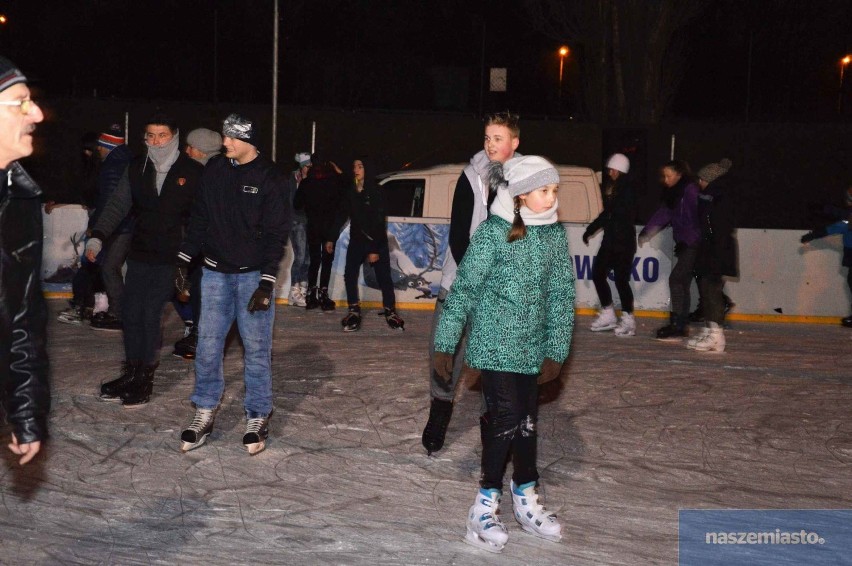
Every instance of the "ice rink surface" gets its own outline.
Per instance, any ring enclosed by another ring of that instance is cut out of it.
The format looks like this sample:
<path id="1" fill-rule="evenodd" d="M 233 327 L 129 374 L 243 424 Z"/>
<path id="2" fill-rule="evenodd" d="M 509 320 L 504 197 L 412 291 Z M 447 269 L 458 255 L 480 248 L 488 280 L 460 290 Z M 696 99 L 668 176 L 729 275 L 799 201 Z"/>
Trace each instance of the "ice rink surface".
<path id="1" fill-rule="evenodd" d="M 49 333 L 53 396 L 51 439 L 35 463 L 20 469 L 4 448 L 0 514 L 0 564 L 274 564 L 313 565 L 518 564 L 673 564 L 677 562 L 677 511 L 683 508 L 732 509 L 823 509 L 852 508 L 852 330 L 834 326 L 737 322 L 728 332 L 726 354 L 702 354 L 649 338 L 662 319 L 639 319 L 638 337 L 622 338 L 589 332 L 590 317 L 578 317 L 570 359 L 559 382 L 543 388 L 539 424 L 539 464 L 544 502 L 563 522 L 563 542 L 553 543 L 525 534 L 511 516 L 511 497 L 504 498 L 503 517 L 511 537 L 502 555 L 490 554 L 462 543 L 466 514 L 476 492 L 479 469 L 478 387 L 460 390 L 444 450 L 428 458 L 419 439 L 428 414 L 427 349 L 431 311 L 403 311 L 407 331 L 392 332 L 374 310 L 366 311 L 361 332 L 344 334 L 339 323 L 344 311 L 327 314 L 278 305 L 273 356 L 275 407 L 267 450 L 251 458 L 243 449 L 242 352 L 238 339 L 230 343 L 225 360 L 227 387 L 214 432 L 205 446 L 184 455 L 179 451 L 179 432 L 190 423 L 193 364 L 170 355 L 183 326 L 168 306 L 164 345 L 151 403 L 131 410 L 97 400 L 99 384 L 116 376 L 122 356 L 121 335 L 57 323 L 55 316 L 66 301 L 52 300 Z"/>

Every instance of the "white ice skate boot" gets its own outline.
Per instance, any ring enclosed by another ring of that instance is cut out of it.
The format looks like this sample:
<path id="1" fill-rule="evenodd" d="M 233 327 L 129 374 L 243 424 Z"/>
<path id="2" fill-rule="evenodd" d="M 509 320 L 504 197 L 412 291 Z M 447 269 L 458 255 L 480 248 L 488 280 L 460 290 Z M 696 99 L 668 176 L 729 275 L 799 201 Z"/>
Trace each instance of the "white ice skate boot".
<path id="1" fill-rule="evenodd" d="M 508 539 L 508 535 L 505 527 L 498 515 L 501 495 L 497 489 L 480 489 L 477 494 L 475 502 L 469 510 L 467 525 L 467 531 L 464 542 L 493 553 L 501 553 Z"/>
<path id="2" fill-rule="evenodd" d="M 636 324 L 634 315 L 631 313 L 623 312 L 620 320 L 614 331 L 614 335 L 621 337 L 635 336 Z"/>
<path id="3" fill-rule="evenodd" d="M 601 310 L 597 317 L 590 327 L 591 331 L 596 332 L 612 330 L 616 328 L 618 321 L 613 306 L 611 305 Z"/>
<path id="4" fill-rule="evenodd" d="M 695 345 L 693 349 L 697 351 L 703 352 L 724 353 L 726 344 L 723 329 L 716 323 L 710 322 L 709 325 L 708 331 Z"/>
<path id="5" fill-rule="evenodd" d="M 547 512 L 544 506 L 539 503 L 534 482 L 517 486 L 511 482 L 514 516 L 524 531 L 553 542 L 559 542 L 561 538 L 561 526 L 555 514 Z"/>
<path id="6" fill-rule="evenodd" d="M 204 444 L 207 438 L 212 431 L 215 418 L 216 409 L 207 409 L 197 408 L 193 419 L 189 427 L 182 432 L 181 437 L 181 451 L 186 452 L 192 450 Z"/>
<path id="7" fill-rule="evenodd" d="M 710 330 L 708 327 L 704 327 L 698 335 L 688 340 L 686 346 L 689 349 L 695 349 L 696 345 L 700 342 L 709 334 Z"/>
<path id="8" fill-rule="evenodd" d="M 304 294 L 302 293 L 302 289 L 300 285 L 297 284 L 292 286 L 289 292 L 288 299 L 288 303 L 290 306 L 301 307 L 305 307 L 306 303 Z"/>

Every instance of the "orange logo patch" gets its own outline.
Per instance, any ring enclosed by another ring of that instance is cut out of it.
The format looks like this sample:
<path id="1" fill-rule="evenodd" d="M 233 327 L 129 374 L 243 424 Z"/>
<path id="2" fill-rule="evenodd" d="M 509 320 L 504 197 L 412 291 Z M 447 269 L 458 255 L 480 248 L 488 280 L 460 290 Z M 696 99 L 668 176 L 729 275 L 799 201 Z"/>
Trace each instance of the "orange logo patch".
<path id="1" fill-rule="evenodd" d="M 186 184 L 186 178 L 180 177 L 177 181 L 179 186 L 182 186 Z"/>

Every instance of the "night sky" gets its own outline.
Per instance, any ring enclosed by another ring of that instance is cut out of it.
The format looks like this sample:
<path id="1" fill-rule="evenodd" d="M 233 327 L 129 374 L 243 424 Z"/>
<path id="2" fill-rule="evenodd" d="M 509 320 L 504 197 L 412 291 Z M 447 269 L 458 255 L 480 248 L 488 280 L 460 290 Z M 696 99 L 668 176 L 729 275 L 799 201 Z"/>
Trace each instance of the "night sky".
<path id="1" fill-rule="evenodd" d="M 534 26 L 520 2 L 506 0 L 462 2 L 439 0 L 428 2 L 379 0 L 361 1 L 281 1 L 280 103 L 328 107 L 477 112 L 480 105 L 481 66 L 508 68 L 509 92 L 496 101 L 529 116 L 565 113 L 557 104 L 558 38 L 547 37 Z M 267 103 L 271 98 L 272 0 L 96 0 L 62 1 L 17 0 L 0 3 L 9 20 L 0 30 L 0 51 L 18 64 L 45 95 Z M 683 51 L 689 62 L 667 119 L 737 121 L 836 121 L 841 58 L 852 46 L 852 0 L 765 0 L 755 1 L 716 0 L 682 32 L 688 38 Z M 582 79 L 577 64 L 568 58 L 564 78 L 566 97 L 571 98 L 571 85 Z M 852 114 L 852 79 L 843 88 Z M 485 94 L 486 102 L 495 103 L 494 95 Z"/>

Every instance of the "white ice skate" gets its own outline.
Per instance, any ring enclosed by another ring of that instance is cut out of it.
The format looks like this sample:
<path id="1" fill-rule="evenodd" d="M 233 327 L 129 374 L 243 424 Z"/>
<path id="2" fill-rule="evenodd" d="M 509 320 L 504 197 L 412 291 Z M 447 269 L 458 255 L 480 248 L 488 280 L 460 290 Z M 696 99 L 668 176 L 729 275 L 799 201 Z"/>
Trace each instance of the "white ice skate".
<path id="1" fill-rule="evenodd" d="M 305 297 L 299 284 L 294 284 L 291 288 L 289 292 L 288 299 L 288 303 L 290 306 L 301 307 L 305 307 L 306 304 Z"/>
<path id="2" fill-rule="evenodd" d="M 561 539 L 561 526 L 555 514 L 547 512 L 544 506 L 539 503 L 535 483 L 518 486 L 511 482 L 514 515 L 523 530 L 541 538 L 558 543 Z"/>
<path id="3" fill-rule="evenodd" d="M 618 321 L 613 307 L 611 305 L 601 310 L 597 317 L 590 327 L 591 331 L 596 332 L 612 330 L 616 328 Z"/>
<path id="4" fill-rule="evenodd" d="M 634 314 L 623 312 L 620 320 L 614 331 L 615 336 L 624 337 L 635 336 L 636 324 Z"/>
<path id="5" fill-rule="evenodd" d="M 716 323 L 710 322 L 707 333 L 702 336 L 700 340 L 696 342 L 692 349 L 702 352 L 724 353 L 726 344 L 724 333 L 723 329 Z"/>
<path id="6" fill-rule="evenodd" d="M 696 345 L 700 342 L 709 334 L 710 330 L 708 327 L 704 327 L 698 335 L 688 340 L 686 346 L 689 349 L 695 349 Z"/>
<path id="7" fill-rule="evenodd" d="M 499 491 L 495 489 L 488 490 L 480 489 L 477 493 L 475 502 L 469 510 L 467 525 L 467 531 L 464 541 L 478 548 L 495 553 L 501 553 L 508 539 L 508 535 L 505 527 L 498 515 L 501 495 Z"/>

